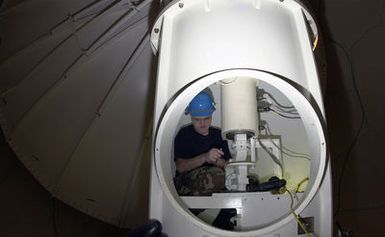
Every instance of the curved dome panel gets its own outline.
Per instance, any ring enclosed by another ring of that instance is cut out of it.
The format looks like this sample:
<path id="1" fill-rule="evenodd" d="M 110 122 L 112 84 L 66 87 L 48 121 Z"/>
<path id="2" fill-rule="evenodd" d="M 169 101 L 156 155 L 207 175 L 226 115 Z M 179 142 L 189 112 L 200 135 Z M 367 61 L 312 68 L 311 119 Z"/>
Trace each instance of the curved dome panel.
<path id="1" fill-rule="evenodd" d="M 44 9 L 54 3 L 50 1 L 27 1 L 29 2 L 3 6 L 2 13 L 8 18 L 2 18 L 1 24 L 6 26 L 1 32 L 3 40 L 2 49 L 7 48 L 0 57 L 1 91 L 1 126 L 10 145 L 29 170 L 50 193 L 68 204 L 106 222 L 121 226 L 133 226 L 144 221 L 147 217 L 149 155 L 145 152 L 149 146 L 150 118 L 153 96 L 153 56 L 149 42 L 148 32 L 151 1 L 132 3 L 125 1 L 86 1 L 66 2 L 56 6 L 55 11 L 70 13 L 70 15 L 38 12 L 43 16 L 32 20 L 24 15 L 29 11 L 32 15 L 37 14 L 37 8 Z M 11 49 L 7 46 L 19 34 L 11 29 L 24 21 L 26 28 L 30 21 L 39 26 L 34 33 L 27 34 L 22 42 L 16 42 Z M 134 212 L 138 206 L 144 209 L 142 213 Z M 45 24 L 40 24 L 45 18 Z"/>

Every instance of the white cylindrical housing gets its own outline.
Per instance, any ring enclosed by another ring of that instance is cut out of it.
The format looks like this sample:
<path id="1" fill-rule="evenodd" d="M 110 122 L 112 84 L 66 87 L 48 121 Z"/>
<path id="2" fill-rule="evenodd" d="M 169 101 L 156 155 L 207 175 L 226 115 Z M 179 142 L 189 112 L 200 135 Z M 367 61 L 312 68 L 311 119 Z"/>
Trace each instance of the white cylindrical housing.
<path id="1" fill-rule="evenodd" d="M 226 0 L 187 0 L 166 6 L 155 23 L 151 35 L 151 41 L 154 51 L 158 53 L 159 65 L 158 63 L 157 89 L 160 93 L 156 100 L 156 107 L 163 107 L 172 96 L 188 84 L 206 75 L 216 72 L 237 68 L 251 68 L 271 72 L 285 77 L 305 87 L 313 96 L 322 109 L 323 104 L 319 89 L 319 84 L 312 51 L 312 44 L 309 40 L 309 30 L 315 22 L 304 8 L 294 0 L 279 1 L 273 0 L 240 0 L 236 1 Z M 159 119 L 161 111 L 155 111 L 155 120 Z"/>
<path id="2" fill-rule="evenodd" d="M 201 91 L 208 87 L 231 82 L 231 79 L 239 78 L 240 85 L 234 84 L 235 90 L 228 90 L 232 85 L 216 95 L 216 100 L 221 102 L 217 108 L 221 113 L 222 131 L 228 134 L 241 130 L 258 135 L 258 118 L 256 92 L 256 86 L 271 89 L 287 98 L 298 112 L 301 121 L 283 120 L 291 129 L 299 125 L 303 128 L 311 159 L 309 166 L 309 180 L 306 190 L 294 203 L 293 210 L 297 213 L 314 217 L 315 234 L 322 236 L 330 236 L 331 225 L 323 220 L 331 220 L 330 183 L 321 181 L 330 179 L 330 172 L 325 173 L 327 154 L 323 116 L 323 102 L 312 48 L 315 44 L 318 35 L 314 19 L 299 1 L 291 0 L 280 1 L 272 0 L 175 0 L 165 6 L 155 23 L 151 35 L 151 43 L 159 61 L 158 66 L 154 118 L 154 141 L 151 192 L 150 217 L 162 222 L 164 231 L 169 237 L 188 236 L 242 236 L 246 237 L 267 236 L 297 236 L 297 223 L 290 210 L 290 199 L 288 195 L 275 196 L 269 193 L 245 193 L 219 194 L 212 197 L 197 197 L 193 200 L 179 196 L 175 188 L 173 178 L 174 171 L 173 142 L 178 129 L 178 125 L 188 103 Z M 190 212 L 190 208 L 241 208 L 245 212 L 252 212 L 260 214 L 255 220 L 258 224 L 253 223 L 238 231 L 227 231 L 210 226 Z M 289 135 L 296 132 L 279 125 L 281 132 Z M 272 115 L 272 119 L 282 122 L 283 118 Z M 215 196 L 227 197 L 218 201 Z M 253 204 L 252 209 L 245 205 Z"/>
<path id="3" fill-rule="evenodd" d="M 257 80 L 245 77 L 237 77 L 228 79 L 222 81 L 221 91 L 222 103 L 222 132 L 224 136 L 229 139 L 233 138 L 234 134 L 244 133 L 250 136 L 258 135 L 258 122 L 257 109 L 256 88 Z"/>

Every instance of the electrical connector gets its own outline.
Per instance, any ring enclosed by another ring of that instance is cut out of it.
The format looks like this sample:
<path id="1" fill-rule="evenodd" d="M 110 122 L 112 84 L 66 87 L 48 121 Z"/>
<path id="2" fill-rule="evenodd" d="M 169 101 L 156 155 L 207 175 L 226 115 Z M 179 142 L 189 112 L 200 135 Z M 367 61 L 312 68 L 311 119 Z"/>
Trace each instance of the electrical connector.
<path id="1" fill-rule="evenodd" d="M 260 100 L 256 102 L 258 103 L 257 104 L 258 112 L 266 112 L 270 111 L 271 102 L 270 104 L 268 101 L 264 100 Z"/>
<path id="2" fill-rule="evenodd" d="M 265 98 L 263 97 L 265 93 L 266 93 L 264 89 L 257 88 L 257 94 L 256 92 L 257 96 L 257 101 L 263 100 Z"/>
<path id="3" fill-rule="evenodd" d="M 267 123 L 265 120 L 260 120 L 259 123 L 259 131 L 262 131 L 266 129 Z"/>

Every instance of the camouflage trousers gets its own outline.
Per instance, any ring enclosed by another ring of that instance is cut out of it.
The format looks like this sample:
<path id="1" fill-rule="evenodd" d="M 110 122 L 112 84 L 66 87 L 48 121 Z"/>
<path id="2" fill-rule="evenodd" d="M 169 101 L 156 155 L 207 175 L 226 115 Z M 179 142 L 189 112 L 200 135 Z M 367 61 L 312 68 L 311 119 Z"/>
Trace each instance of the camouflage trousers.
<path id="1" fill-rule="evenodd" d="M 224 170 L 218 167 L 212 166 L 203 166 L 188 172 L 182 173 L 177 176 L 174 180 L 175 186 L 177 191 L 179 195 L 188 196 L 210 196 L 212 193 L 224 191 L 225 187 L 225 175 Z"/>

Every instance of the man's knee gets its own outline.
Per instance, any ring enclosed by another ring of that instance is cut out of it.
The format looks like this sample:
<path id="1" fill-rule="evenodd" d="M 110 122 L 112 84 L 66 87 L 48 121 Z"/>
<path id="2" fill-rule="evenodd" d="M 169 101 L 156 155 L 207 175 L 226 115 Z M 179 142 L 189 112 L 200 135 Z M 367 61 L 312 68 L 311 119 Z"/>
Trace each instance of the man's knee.
<path id="1" fill-rule="evenodd" d="M 221 192 L 225 187 L 225 175 L 224 171 L 220 168 L 216 167 L 202 167 L 193 171 L 192 171 L 187 174 L 183 174 L 174 180 L 175 184 L 177 190 L 180 195 L 184 195 L 205 196 L 210 195 L 215 192 Z"/>
<path id="2" fill-rule="evenodd" d="M 204 193 L 202 194 L 210 195 L 214 192 L 218 192 L 224 189 L 225 185 L 225 181 L 224 179 L 225 175 L 223 170 L 217 167 L 208 167 L 201 175 L 199 180 L 199 187 L 197 187 L 199 193 Z"/>

